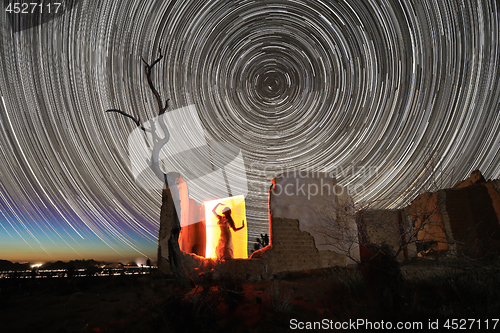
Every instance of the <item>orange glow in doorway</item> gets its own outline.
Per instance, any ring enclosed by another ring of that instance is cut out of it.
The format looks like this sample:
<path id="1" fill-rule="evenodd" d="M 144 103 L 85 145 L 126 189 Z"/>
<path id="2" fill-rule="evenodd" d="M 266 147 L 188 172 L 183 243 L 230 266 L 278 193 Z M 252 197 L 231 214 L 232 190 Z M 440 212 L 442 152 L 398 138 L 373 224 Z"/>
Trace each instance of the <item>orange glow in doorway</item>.
<path id="1" fill-rule="evenodd" d="M 246 211 L 244 199 L 243 195 L 238 196 L 214 200 L 204 202 L 205 206 L 206 230 L 206 258 L 217 258 L 217 254 L 216 249 L 218 245 L 221 246 L 221 228 L 218 224 L 219 219 L 213 212 L 214 208 L 216 208 L 216 214 L 222 217 L 224 208 L 229 207 L 231 211 L 230 215 L 234 222 L 236 230 L 242 226 L 242 221 L 245 221 L 244 226 L 241 230 L 235 231 L 231 228 L 230 229 L 234 258 L 248 258 L 247 241 L 247 230 Z M 229 247 L 231 245 L 226 243 L 225 245 Z"/>

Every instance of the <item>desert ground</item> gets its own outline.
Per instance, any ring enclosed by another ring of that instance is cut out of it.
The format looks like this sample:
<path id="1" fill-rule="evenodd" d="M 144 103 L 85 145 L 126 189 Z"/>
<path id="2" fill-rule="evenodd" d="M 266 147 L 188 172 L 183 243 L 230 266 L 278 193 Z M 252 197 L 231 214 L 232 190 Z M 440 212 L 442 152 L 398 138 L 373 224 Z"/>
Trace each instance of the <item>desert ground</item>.
<path id="1" fill-rule="evenodd" d="M 315 328 L 321 330 L 359 320 L 372 323 L 388 322 L 422 323 L 422 331 L 428 330 L 429 323 L 438 320 L 442 326 L 449 319 L 470 319 L 465 331 L 480 330 L 475 320 L 492 325 L 500 312 L 499 290 L 497 286 L 499 269 L 495 266 L 483 267 L 476 265 L 458 267 L 433 263 L 418 263 L 402 268 L 402 274 L 391 272 L 391 266 L 373 267 L 331 268 L 276 275 L 270 280 L 252 281 L 238 280 L 230 276 L 206 276 L 194 287 L 181 288 L 171 276 L 162 276 L 157 270 L 148 275 L 130 275 L 99 277 L 0 279 L 0 332 L 7 332 L 270 332 L 287 332 L 302 328 Z M 357 330 L 369 330 L 365 325 Z"/>

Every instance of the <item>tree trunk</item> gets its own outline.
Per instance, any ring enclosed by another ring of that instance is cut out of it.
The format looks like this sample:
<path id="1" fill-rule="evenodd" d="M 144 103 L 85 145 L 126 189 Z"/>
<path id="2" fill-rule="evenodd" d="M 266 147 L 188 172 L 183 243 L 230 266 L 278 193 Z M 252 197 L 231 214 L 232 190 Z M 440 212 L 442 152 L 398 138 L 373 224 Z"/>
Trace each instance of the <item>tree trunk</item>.
<path id="1" fill-rule="evenodd" d="M 183 254 L 179 245 L 179 236 L 181 228 L 179 219 L 176 210 L 173 197 L 174 193 L 173 194 L 168 185 L 166 182 L 163 192 L 162 204 L 160 221 L 159 240 L 159 248 L 158 265 L 161 271 L 165 273 L 169 273 L 167 267 L 164 267 L 167 261 L 171 272 L 180 285 L 187 287 L 192 286 L 192 282 L 184 267 Z M 166 247 L 168 250 L 168 255 L 166 252 L 162 247 Z"/>

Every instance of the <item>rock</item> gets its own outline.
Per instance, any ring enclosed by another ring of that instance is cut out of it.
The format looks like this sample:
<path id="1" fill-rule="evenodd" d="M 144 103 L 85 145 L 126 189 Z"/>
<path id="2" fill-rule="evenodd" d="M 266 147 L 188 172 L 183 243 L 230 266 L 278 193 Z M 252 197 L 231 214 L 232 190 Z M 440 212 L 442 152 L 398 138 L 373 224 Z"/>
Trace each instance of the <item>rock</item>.
<path id="1" fill-rule="evenodd" d="M 479 170 L 474 170 L 468 178 L 464 180 L 459 182 L 452 187 L 454 188 L 462 188 L 475 184 L 484 183 L 486 182 L 482 174 Z"/>

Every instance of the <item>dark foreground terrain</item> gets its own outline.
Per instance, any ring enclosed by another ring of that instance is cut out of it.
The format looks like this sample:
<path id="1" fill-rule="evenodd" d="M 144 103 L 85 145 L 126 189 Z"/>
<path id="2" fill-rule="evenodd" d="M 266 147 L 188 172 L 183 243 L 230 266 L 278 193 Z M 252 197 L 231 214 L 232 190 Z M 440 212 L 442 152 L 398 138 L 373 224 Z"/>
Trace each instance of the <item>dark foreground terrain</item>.
<path id="1" fill-rule="evenodd" d="M 438 319 L 441 330 L 447 319 L 470 319 L 461 331 L 484 331 L 488 323 L 490 332 L 500 315 L 499 268 L 473 267 L 453 269 L 446 267 L 423 267 L 419 265 L 403 270 L 403 276 L 386 269 L 360 268 L 336 268 L 281 275 L 270 281 L 246 282 L 228 276 L 208 277 L 197 287 L 181 291 L 174 280 L 155 272 L 150 275 L 94 277 L 6 279 L 0 279 L 0 332 L 277 332 L 285 332 L 304 327 L 322 331 L 344 323 L 344 327 L 353 321 L 364 320 L 365 324 L 356 328 L 360 330 L 374 330 L 366 326 L 367 321 L 379 326 L 381 320 L 386 321 L 423 324 L 407 331 L 431 331 L 428 326 Z M 500 330 L 500 322 L 494 330 Z"/>

